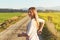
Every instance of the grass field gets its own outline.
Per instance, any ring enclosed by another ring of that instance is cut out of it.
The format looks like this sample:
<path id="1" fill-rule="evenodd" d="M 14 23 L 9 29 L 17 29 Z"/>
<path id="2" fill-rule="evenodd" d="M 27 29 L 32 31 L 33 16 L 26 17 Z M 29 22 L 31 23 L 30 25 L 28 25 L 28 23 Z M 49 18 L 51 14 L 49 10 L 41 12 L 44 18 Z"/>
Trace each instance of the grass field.
<path id="1" fill-rule="evenodd" d="M 0 32 L 7 28 L 11 25 L 13 24 L 19 20 L 26 16 L 26 14 L 25 13 L 17 12 L 15 13 L 0 13 Z M 15 21 L 16 19 L 17 21 Z M 18 18 L 18 19 L 17 20 L 17 18 Z"/>
<path id="2" fill-rule="evenodd" d="M 21 13 L 0 13 L 0 23 L 5 22 L 3 21 L 11 18 L 15 16 L 22 16 L 20 17 L 25 16 Z"/>
<path id="3" fill-rule="evenodd" d="M 59 32 L 60 30 L 60 12 L 55 12 L 53 13 L 39 13 L 39 17 L 44 19 L 46 21 L 50 20 L 49 19 L 50 17 L 51 23 L 52 21 L 55 25 L 55 27 Z"/>

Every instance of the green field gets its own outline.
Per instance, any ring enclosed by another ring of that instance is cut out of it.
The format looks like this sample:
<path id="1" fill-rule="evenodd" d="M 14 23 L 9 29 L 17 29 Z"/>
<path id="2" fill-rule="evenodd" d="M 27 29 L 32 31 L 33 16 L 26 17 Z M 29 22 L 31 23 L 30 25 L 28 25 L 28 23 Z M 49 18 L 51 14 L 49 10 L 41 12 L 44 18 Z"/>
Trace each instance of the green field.
<path id="1" fill-rule="evenodd" d="M 15 23 L 19 20 L 26 16 L 26 14 L 25 13 L 17 12 L 15 13 L 0 13 L 0 32 L 7 28 L 11 25 Z"/>
<path id="2" fill-rule="evenodd" d="M 50 17 L 51 22 L 54 23 L 55 27 L 59 32 L 60 30 L 60 12 L 55 12 L 51 13 L 39 13 L 39 17 L 44 19 L 46 21 L 50 20 L 49 19 Z"/>
<path id="3" fill-rule="evenodd" d="M 18 13 L 0 13 L 0 23 L 5 22 L 3 21 L 11 18 L 15 16 L 22 16 L 20 17 L 25 16 L 21 13 L 17 12 Z"/>

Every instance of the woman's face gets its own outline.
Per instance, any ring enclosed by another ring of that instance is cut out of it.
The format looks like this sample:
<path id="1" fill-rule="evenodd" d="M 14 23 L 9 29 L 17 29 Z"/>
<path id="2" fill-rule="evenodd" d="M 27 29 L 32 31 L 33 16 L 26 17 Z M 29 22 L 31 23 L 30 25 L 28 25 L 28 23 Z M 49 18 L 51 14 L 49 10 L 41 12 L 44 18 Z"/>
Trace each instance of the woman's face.
<path id="1" fill-rule="evenodd" d="M 35 10 L 29 10 L 28 13 L 29 16 L 32 17 L 36 14 L 34 13 L 37 13 L 37 11 Z"/>

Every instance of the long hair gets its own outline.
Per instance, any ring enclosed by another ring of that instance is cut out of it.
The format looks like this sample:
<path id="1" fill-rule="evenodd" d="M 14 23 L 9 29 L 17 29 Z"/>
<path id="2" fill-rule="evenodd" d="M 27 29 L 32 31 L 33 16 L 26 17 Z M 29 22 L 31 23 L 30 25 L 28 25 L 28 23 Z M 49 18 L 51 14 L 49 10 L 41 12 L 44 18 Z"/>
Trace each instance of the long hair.
<path id="1" fill-rule="evenodd" d="M 37 25 L 38 29 L 39 27 L 38 16 L 39 15 L 35 12 L 33 16 L 35 18 Z M 37 9 L 34 7 L 30 7 L 28 10 L 28 11 L 31 10 L 33 11 Z"/>

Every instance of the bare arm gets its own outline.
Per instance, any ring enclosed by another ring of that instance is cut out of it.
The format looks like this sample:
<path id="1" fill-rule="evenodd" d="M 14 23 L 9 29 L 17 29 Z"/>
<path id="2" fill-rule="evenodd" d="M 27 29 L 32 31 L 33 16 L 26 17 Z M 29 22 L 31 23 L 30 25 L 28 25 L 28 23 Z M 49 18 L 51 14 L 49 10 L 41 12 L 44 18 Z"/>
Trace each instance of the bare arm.
<path id="1" fill-rule="evenodd" d="M 45 23 L 40 23 L 40 27 L 39 29 L 41 32 L 43 28 Z"/>
<path id="2" fill-rule="evenodd" d="M 38 34 L 41 34 L 43 28 L 45 23 L 45 21 L 41 21 L 43 22 L 40 22 L 40 26 L 38 27 L 40 27 L 38 31 Z"/>
<path id="3" fill-rule="evenodd" d="M 22 36 L 26 37 L 30 37 L 25 33 L 21 33 L 23 34 L 18 34 L 18 37 L 24 37 Z"/>

